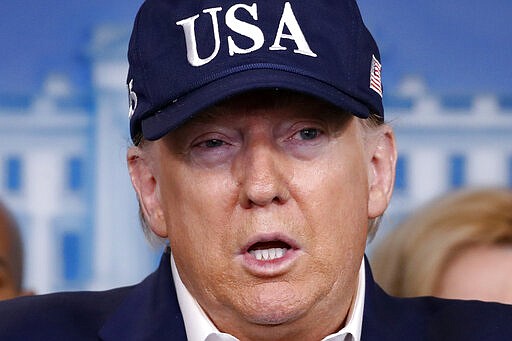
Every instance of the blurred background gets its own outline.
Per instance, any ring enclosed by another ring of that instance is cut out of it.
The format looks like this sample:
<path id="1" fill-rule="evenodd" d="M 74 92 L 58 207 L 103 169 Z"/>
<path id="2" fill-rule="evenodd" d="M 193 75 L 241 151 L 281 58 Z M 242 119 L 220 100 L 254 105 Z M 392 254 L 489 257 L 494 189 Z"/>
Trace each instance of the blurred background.
<path id="1" fill-rule="evenodd" d="M 26 286 L 40 293 L 59 290 L 102 289 L 135 283 L 155 268 L 162 248 L 147 244 L 139 226 L 136 200 L 126 171 L 125 154 L 129 142 L 128 127 L 128 100 L 125 81 L 127 67 L 126 50 L 132 23 L 141 1 L 101 0 L 1 0 L 0 8 L 0 198 L 13 211 L 21 226 L 26 249 Z M 394 197 L 377 238 L 381 238 L 406 214 L 419 205 L 443 193 L 463 187 L 496 186 L 512 186 L 512 27 L 512 3 L 508 0 L 440 0 L 422 1 L 400 0 L 358 0 L 363 16 L 381 49 L 387 118 L 396 130 L 400 157 Z"/>

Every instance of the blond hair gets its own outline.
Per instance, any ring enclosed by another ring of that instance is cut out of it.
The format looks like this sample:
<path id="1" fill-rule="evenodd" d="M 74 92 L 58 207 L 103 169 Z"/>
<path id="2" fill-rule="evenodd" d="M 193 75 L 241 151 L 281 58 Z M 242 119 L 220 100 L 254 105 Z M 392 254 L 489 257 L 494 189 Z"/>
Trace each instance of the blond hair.
<path id="1" fill-rule="evenodd" d="M 457 254 L 462 250 L 475 245 L 481 246 L 499 244 L 512 244 L 512 191 L 508 189 L 477 189 L 457 191 L 435 200 L 418 210 L 410 216 L 385 238 L 382 243 L 378 244 L 372 254 L 372 266 L 376 280 L 382 287 L 392 295 L 405 297 L 431 295 L 435 292 L 446 265 Z"/>

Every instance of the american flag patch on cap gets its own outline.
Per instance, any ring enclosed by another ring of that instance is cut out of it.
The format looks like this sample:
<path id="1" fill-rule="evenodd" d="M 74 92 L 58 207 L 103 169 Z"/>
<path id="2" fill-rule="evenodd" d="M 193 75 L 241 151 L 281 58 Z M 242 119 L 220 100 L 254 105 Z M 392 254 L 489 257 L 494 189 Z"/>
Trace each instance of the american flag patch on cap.
<path id="1" fill-rule="evenodd" d="M 382 98 L 383 96 L 381 80 L 381 65 L 380 63 L 374 55 L 372 55 L 372 58 L 370 74 L 370 88 L 379 94 Z"/>

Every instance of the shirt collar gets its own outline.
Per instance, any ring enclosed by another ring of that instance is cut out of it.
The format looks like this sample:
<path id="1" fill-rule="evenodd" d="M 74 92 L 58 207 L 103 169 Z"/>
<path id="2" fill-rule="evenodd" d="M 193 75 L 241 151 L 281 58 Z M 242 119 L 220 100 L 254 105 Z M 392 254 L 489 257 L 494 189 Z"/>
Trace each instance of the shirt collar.
<path id="1" fill-rule="evenodd" d="M 183 316 L 188 341 L 236 341 L 239 340 L 228 334 L 219 331 L 187 289 L 183 283 L 180 277 L 175 264 L 174 259 L 171 252 L 171 266 L 173 279 L 181 312 Z M 345 326 L 339 331 L 333 334 L 327 336 L 321 341 L 360 341 L 363 317 L 365 290 L 365 264 L 363 258 L 359 271 L 357 289 L 355 299 L 352 303 Z"/>

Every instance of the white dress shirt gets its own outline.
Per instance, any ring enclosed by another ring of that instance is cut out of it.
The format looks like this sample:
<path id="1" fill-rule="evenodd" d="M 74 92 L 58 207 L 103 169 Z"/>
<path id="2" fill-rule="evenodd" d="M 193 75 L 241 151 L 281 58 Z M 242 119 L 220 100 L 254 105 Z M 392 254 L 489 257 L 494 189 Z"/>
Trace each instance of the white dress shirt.
<path id="1" fill-rule="evenodd" d="M 206 314 L 184 285 L 178 273 L 172 254 L 171 255 L 171 262 L 172 274 L 179 304 L 182 314 L 185 326 L 188 341 L 238 341 L 238 339 L 229 334 L 223 333 L 219 331 Z M 336 333 L 327 336 L 321 341 L 360 341 L 363 317 L 365 290 L 365 265 L 363 259 L 359 270 L 358 283 L 355 299 L 352 303 L 345 326 Z"/>

